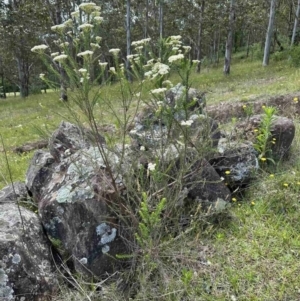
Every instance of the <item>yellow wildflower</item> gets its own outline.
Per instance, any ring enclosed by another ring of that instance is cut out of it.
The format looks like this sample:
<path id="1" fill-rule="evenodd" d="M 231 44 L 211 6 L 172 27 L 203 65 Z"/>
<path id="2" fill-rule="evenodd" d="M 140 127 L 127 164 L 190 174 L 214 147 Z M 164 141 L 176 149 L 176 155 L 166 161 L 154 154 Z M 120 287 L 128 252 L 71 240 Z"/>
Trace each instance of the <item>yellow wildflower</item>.
<path id="1" fill-rule="evenodd" d="M 300 182 L 298 180 L 297 185 L 300 185 Z"/>
<path id="2" fill-rule="evenodd" d="M 265 157 L 261 157 L 260 160 L 264 162 L 267 160 Z"/>
<path id="3" fill-rule="evenodd" d="M 255 204 L 254 200 L 253 202 L 252 200 L 251 205 L 254 206 Z"/>
<path id="4" fill-rule="evenodd" d="M 264 104 L 262 107 L 263 109 L 267 107 L 265 106 Z"/>
<path id="5" fill-rule="evenodd" d="M 274 178 L 274 174 L 270 174 L 269 176 L 270 178 Z"/>
<path id="6" fill-rule="evenodd" d="M 231 173 L 228 169 L 226 172 L 225 170 L 225 174 L 228 175 Z"/>
<path id="7" fill-rule="evenodd" d="M 298 103 L 298 97 L 294 97 L 293 100 L 295 103 Z"/>
<path id="8" fill-rule="evenodd" d="M 245 105 L 241 106 L 245 109 L 247 106 Z"/>
<path id="9" fill-rule="evenodd" d="M 238 200 L 236 198 L 232 198 L 232 201 L 235 202 Z"/>
<path id="10" fill-rule="evenodd" d="M 283 185 L 284 187 L 288 187 L 290 185 L 288 183 L 284 183 Z"/>
<path id="11" fill-rule="evenodd" d="M 257 129 L 252 130 L 255 132 L 256 132 L 260 131 Z"/>

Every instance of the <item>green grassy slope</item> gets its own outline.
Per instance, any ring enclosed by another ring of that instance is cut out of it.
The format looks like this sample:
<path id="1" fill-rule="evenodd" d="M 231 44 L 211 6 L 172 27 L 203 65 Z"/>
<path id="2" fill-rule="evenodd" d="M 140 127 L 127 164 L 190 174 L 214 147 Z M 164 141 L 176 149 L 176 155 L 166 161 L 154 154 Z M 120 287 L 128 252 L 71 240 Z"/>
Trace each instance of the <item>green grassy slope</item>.
<path id="1" fill-rule="evenodd" d="M 295 115 L 297 135 L 288 161 L 280 163 L 271 173 L 261 172 L 258 181 L 252 184 L 243 197 L 237 197 L 230 210 L 232 216 L 230 220 L 218 225 L 211 225 L 204 230 L 184 237 L 177 243 L 170 244 L 168 251 L 170 255 L 170 265 L 162 265 L 161 269 L 167 274 L 163 288 L 155 281 L 145 284 L 144 291 L 134 300 L 238 300 L 285 301 L 300 300 L 300 230 L 299 214 L 300 170 L 300 141 L 298 119 Z M 58 96 L 54 93 L 35 95 L 25 100 L 11 97 L 5 100 L 0 100 L 0 130 L 4 143 L 0 148 L 0 188 L 10 181 L 8 169 L 4 161 L 5 148 L 13 180 L 24 180 L 25 172 L 32 154 L 18 155 L 12 152 L 13 148 L 22 144 L 40 139 L 39 132 L 51 132 L 64 118 L 67 111 L 58 100 Z M 208 91 L 207 98 L 208 105 L 223 101 L 243 101 L 299 91 L 300 85 L 300 73 L 298 69 L 290 67 L 286 61 L 272 63 L 264 69 L 258 61 L 242 61 L 235 59 L 232 64 L 230 76 L 225 77 L 222 73 L 222 66 L 203 69 L 201 74 L 192 76 L 193 87 Z M 113 286 L 107 286 L 106 292 L 108 300 L 121 300 Z M 103 97 L 118 98 L 115 87 L 104 88 Z M 71 300 L 71 296 L 64 295 L 60 300 Z M 83 295 L 75 300 L 85 300 Z"/>

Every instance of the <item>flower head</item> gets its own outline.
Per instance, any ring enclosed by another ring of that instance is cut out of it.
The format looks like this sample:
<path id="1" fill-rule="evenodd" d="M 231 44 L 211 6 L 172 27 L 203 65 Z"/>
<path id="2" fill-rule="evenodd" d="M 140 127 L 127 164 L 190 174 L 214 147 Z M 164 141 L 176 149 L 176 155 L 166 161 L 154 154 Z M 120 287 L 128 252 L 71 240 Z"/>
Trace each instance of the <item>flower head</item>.
<path id="1" fill-rule="evenodd" d="M 88 56 L 92 56 L 93 55 L 93 51 L 87 50 L 86 51 L 78 53 L 77 56 L 82 57 Z"/>
<path id="2" fill-rule="evenodd" d="M 102 37 L 98 36 L 95 37 L 97 38 L 95 38 L 98 43 L 100 43 L 102 41 Z"/>
<path id="3" fill-rule="evenodd" d="M 165 88 L 156 88 L 158 89 L 154 89 L 150 91 L 152 94 L 161 94 L 167 91 L 167 89 Z"/>
<path id="4" fill-rule="evenodd" d="M 293 100 L 295 103 L 298 103 L 298 97 L 294 97 Z"/>
<path id="5" fill-rule="evenodd" d="M 109 52 L 110 53 L 111 53 L 115 56 L 117 56 L 120 51 L 120 49 L 118 48 L 112 48 L 114 49 L 110 49 Z"/>
<path id="6" fill-rule="evenodd" d="M 43 80 L 45 79 L 45 74 L 43 73 L 42 72 L 39 76 L 40 79 Z"/>
<path id="7" fill-rule="evenodd" d="M 79 9 L 80 9 L 86 13 L 89 14 L 95 10 L 96 4 L 92 2 L 88 3 L 83 3 L 79 5 Z"/>
<path id="8" fill-rule="evenodd" d="M 226 172 L 225 170 L 225 174 L 228 175 L 231 173 L 228 169 Z"/>
<path id="9" fill-rule="evenodd" d="M 110 67 L 109 70 L 111 73 L 116 74 L 116 71 L 115 67 Z"/>
<path id="10" fill-rule="evenodd" d="M 184 55 L 182 54 L 176 54 L 178 55 L 173 55 L 168 58 L 168 61 L 171 63 L 182 60 L 184 57 Z"/>
<path id="11" fill-rule="evenodd" d="M 78 70 L 80 73 L 85 74 L 87 73 L 87 69 L 83 68 L 82 68 Z"/>
<path id="12" fill-rule="evenodd" d="M 58 25 L 53 26 L 52 25 L 51 30 L 59 33 L 63 32 L 66 27 L 66 25 L 64 24 L 60 24 Z"/>
<path id="13" fill-rule="evenodd" d="M 104 18 L 99 16 L 96 16 L 95 15 L 94 20 L 97 24 L 101 24 L 103 22 Z"/>
<path id="14" fill-rule="evenodd" d="M 104 68 L 109 64 L 107 62 L 103 62 L 99 61 L 99 65 L 100 67 L 104 67 Z"/>
<path id="15" fill-rule="evenodd" d="M 190 119 L 186 121 L 181 121 L 180 125 L 181 124 L 183 126 L 191 126 L 193 122 L 194 121 Z"/>
<path id="16" fill-rule="evenodd" d="M 75 11 L 71 13 L 71 16 L 75 18 L 78 18 L 79 16 L 79 11 Z"/>
<path id="17" fill-rule="evenodd" d="M 84 31 L 88 31 L 92 29 L 94 26 L 94 25 L 87 23 L 85 23 L 83 24 L 79 26 L 78 25 L 78 29 L 80 29 Z"/>
<path id="18" fill-rule="evenodd" d="M 288 183 L 284 183 L 283 186 L 287 188 L 289 185 Z"/>
<path id="19" fill-rule="evenodd" d="M 69 57 L 67 55 L 63 54 L 56 56 L 53 58 L 53 61 L 61 62 L 67 59 Z"/>
<path id="20" fill-rule="evenodd" d="M 47 45 L 43 44 L 35 46 L 31 49 L 32 52 L 43 53 L 48 47 Z"/>
<path id="21" fill-rule="evenodd" d="M 63 23 L 66 27 L 72 27 L 73 25 L 73 20 L 71 19 L 69 19 Z"/>
<path id="22" fill-rule="evenodd" d="M 154 171 L 156 167 L 156 163 L 150 163 L 152 162 L 148 163 L 148 170 L 150 171 Z"/>

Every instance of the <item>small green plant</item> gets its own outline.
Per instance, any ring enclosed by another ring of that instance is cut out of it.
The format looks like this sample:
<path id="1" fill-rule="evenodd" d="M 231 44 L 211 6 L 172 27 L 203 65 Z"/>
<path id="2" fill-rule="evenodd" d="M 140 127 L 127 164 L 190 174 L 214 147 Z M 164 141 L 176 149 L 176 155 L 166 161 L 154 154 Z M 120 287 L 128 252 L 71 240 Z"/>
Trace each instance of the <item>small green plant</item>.
<path id="1" fill-rule="evenodd" d="M 157 237 L 158 231 L 161 226 L 162 212 L 164 210 L 166 203 L 166 198 L 162 198 L 157 204 L 156 208 L 151 209 L 149 203 L 147 193 L 143 192 L 142 195 L 142 201 L 140 206 L 139 215 L 141 219 L 138 228 L 139 231 L 135 234 L 138 244 L 145 250 L 153 245 L 153 240 Z"/>
<path id="2" fill-rule="evenodd" d="M 275 163 L 272 157 L 271 142 L 272 144 L 271 138 L 272 136 L 271 131 L 272 123 L 277 112 L 277 108 L 270 106 L 263 106 L 263 109 L 264 113 L 257 133 L 256 140 L 254 144 L 255 149 L 259 152 L 259 159 L 263 162 L 268 161 L 266 160 L 273 162 L 271 163 Z"/>

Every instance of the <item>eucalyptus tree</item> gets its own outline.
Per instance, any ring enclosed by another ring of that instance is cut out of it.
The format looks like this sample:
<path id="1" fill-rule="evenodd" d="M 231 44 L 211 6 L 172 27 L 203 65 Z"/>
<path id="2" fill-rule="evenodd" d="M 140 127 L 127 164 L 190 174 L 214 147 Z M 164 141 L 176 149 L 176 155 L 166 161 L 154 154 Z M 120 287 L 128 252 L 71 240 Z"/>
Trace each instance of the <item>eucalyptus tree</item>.
<path id="1" fill-rule="evenodd" d="M 265 44 L 263 62 L 263 66 L 267 66 L 269 63 L 270 53 L 271 41 L 273 33 L 274 27 L 275 18 L 276 6 L 276 0 L 271 0 L 270 7 L 269 22 L 267 31 L 266 35 L 266 39 Z"/>
<path id="2" fill-rule="evenodd" d="M 291 41 L 291 46 L 293 46 L 295 42 L 296 35 L 298 27 L 300 11 L 300 0 L 298 0 L 297 3 L 297 7 L 295 15 L 293 31 Z"/>
<path id="3" fill-rule="evenodd" d="M 47 11 L 42 0 L 26 0 L 21 1 L 15 0 L 10 0 L 5 2 L 2 8 L 0 18 L 1 46 L 3 52 L 8 54 L 7 57 L 10 57 L 16 65 L 17 73 L 17 79 L 16 83 L 20 90 L 21 97 L 25 97 L 29 95 L 30 74 L 34 66 L 34 57 L 31 53 L 30 50 L 37 42 L 42 35 L 47 32 L 48 18 Z M 4 65 L 9 62 L 3 62 Z"/>
<path id="4" fill-rule="evenodd" d="M 226 44 L 225 56 L 224 67 L 223 71 L 225 75 L 228 75 L 230 72 L 231 59 L 233 42 L 233 36 L 235 11 L 235 0 L 231 0 L 230 3 L 230 8 L 229 23 L 228 34 Z"/>

